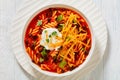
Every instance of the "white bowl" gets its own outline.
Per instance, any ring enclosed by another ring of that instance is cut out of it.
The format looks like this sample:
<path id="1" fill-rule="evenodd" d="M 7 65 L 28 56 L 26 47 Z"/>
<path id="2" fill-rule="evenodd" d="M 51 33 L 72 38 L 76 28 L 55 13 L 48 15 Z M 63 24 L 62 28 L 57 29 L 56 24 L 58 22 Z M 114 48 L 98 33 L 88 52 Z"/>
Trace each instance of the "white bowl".
<path id="1" fill-rule="evenodd" d="M 93 50 L 94 52 L 95 43 L 95 39 L 91 25 L 88 20 L 83 13 L 73 7 L 67 5 L 61 4 L 51 4 L 53 5 L 49 5 L 44 7 L 40 9 L 31 16 L 28 20 L 26 24 L 23 33 L 24 31 L 23 36 L 23 41 L 24 51 L 25 49 L 24 42 L 24 38 L 26 30 L 31 20 L 40 12 L 49 8 L 56 8 L 57 7 L 70 9 L 80 14 L 86 21 L 89 27 L 91 33 L 92 43 L 91 48 L 87 57 L 85 61 L 80 65 L 76 68 L 74 70 L 59 74 L 57 73 L 46 71 L 43 70 L 38 66 L 31 61 L 31 59 L 26 51 L 25 50 L 25 54 L 29 62 L 32 66 L 32 67 L 41 73 L 42 73 L 49 76 L 54 76 L 59 77 L 71 75 L 77 72 L 78 71 L 79 71 L 85 67 L 85 64 L 86 66 L 89 62 L 91 58 L 93 53 L 94 53 Z"/>

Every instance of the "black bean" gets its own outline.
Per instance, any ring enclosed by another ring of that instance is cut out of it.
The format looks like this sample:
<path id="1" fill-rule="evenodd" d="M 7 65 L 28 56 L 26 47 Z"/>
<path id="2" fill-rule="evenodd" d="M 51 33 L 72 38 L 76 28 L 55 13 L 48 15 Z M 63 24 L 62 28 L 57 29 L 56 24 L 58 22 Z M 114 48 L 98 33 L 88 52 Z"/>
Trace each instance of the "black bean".
<path id="1" fill-rule="evenodd" d="M 46 19 L 48 20 L 49 23 L 51 20 L 51 18 Z"/>
<path id="2" fill-rule="evenodd" d="M 40 27 L 39 32 L 39 34 L 42 34 L 42 29 Z"/>
<path id="3" fill-rule="evenodd" d="M 28 46 L 29 42 L 26 38 L 25 43 L 25 45 Z"/>
<path id="4" fill-rule="evenodd" d="M 50 8 L 47 10 L 50 12 L 46 13 L 46 17 L 52 17 L 53 10 Z"/>
<path id="5" fill-rule="evenodd" d="M 84 54 L 87 56 L 89 54 L 88 50 L 87 52 L 86 50 Z"/>
<path id="6" fill-rule="evenodd" d="M 38 49 L 40 53 L 43 49 L 43 46 L 41 46 L 38 48 Z"/>
<path id="7" fill-rule="evenodd" d="M 36 35 L 31 37 L 33 38 L 31 39 L 35 40 L 39 37 Z"/>
<path id="8" fill-rule="evenodd" d="M 72 66 L 71 68 L 70 66 L 70 71 L 71 71 L 76 68 Z"/>
<path id="9" fill-rule="evenodd" d="M 39 58 L 40 58 L 41 54 L 40 53 L 36 53 L 36 57 Z"/>
<path id="10" fill-rule="evenodd" d="M 50 51 L 51 50 L 46 50 L 46 53 L 49 53 Z"/>
<path id="11" fill-rule="evenodd" d="M 34 44 L 31 44 L 31 49 L 34 50 L 35 46 Z"/>
<path id="12" fill-rule="evenodd" d="M 34 62 L 36 61 L 32 60 L 33 63 L 36 63 Z"/>

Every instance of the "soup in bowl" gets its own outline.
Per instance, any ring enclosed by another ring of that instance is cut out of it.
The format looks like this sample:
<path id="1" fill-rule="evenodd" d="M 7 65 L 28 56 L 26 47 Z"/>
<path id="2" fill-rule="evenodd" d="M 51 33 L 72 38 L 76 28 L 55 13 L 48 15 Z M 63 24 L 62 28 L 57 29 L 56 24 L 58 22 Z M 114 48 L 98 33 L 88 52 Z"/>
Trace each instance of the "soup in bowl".
<path id="1" fill-rule="evenodd" d="M 64 76 L 69 75 L 78 71 L 84 67 L 89 61 L 93 52 L 94 46 L 94 39 L 92 30 L 90 26 L 91 26 L 85 16 L 78 10 L 72 7 L 65 5 L 60 4 L 58 5 L 50 5 L 45 7 L 41 9 L 37 12 L 30 18 L 26 24 L 24 34 L 24 43 L 25 51 L 27 52 L 27 56 L 29 56 L 30 62 L 33 67 L 37 70 L 47 75 L 52 76 Z"/>

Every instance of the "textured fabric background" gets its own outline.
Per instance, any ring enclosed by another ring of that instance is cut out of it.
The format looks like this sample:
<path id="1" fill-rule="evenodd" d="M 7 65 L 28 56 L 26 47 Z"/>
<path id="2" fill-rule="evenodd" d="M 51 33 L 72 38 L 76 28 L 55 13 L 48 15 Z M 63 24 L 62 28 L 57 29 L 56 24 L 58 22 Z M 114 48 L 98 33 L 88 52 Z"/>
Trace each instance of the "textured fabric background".
<path id="1" fill-rule="evenodd" d="M 93 0 L 96 4 L 99 9 L 102 13 L 103 16 L 106 21 L 108 29 L 109 34 L 107 35 L 109 36 L 108 40 L 108 44 L 104 58 L 100 63 L 95 69 L 93 72 L 78 80 L 120 80 L 120 60 L 120 24 L 120 0 Z M 36 80 L 28 74 L 20 67 L 15 58 L 13 52 L 11 48 L 10 41 L 10 36 L 11 36 L 10 32 L 10 28 L 12 28 L 11 24 L 14 17 L 18 8 L 22 5 L 25 0 L 0 0 L 0 80 Z"/>

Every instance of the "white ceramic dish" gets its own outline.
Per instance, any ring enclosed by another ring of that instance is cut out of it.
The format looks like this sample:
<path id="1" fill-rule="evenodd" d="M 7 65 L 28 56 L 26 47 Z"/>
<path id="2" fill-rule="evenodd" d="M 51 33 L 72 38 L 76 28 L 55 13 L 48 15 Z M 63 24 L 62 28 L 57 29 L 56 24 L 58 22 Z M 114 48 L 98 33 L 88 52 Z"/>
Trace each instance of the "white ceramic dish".
<path id="1" fill-rule="evenodd" d="M 79 79 L 84 75 L 88 73 L 94 69 L 95 67 L 103 57 L 104 53 L 107 43 L 107 30 L 105 22 L 100 12 L 93 2 L 92 0 L 58 0 L 45 0 L 47 1 L 41 0 L 31 0 L 33 1 L 26 0 L 26 1 L 18 11 L 16 14 L 15 18 L 12 24 L 11 33 L 11 42 L 12 48 L 16 57 L 16 58 L 18 62 L 25 71 L 32 76 L 41 80 L 72 80 Z M 23 34 L 24 28 L 26 24 L 26 23 L 34 13 L 41 9 L 41 8 L 47 6 L 47 5 L 51 5 L 54 4 L 63 4 L 71 6 L 75 8 L 84 14 L 85 16 L 91 24 L 92 29 L 93 29 L 95 40 L 95 46 L 94 53 L 92 55 L 91 59 L 90 59 L 88 64 L 84 66 L 85 67 L 76 72 L 72 74 L 65 77 L 53 77 L 42 74 L 40 72 L 33 68 L 29 62 L 29 61 L 25 56 L 25 51 L 23 45 Z"/>
<path id="2" fill-rule="evenodd" d="M 92 43 L 91 48 L 89 54 L 84 62 L 76 68 L 74 70 L 63 73 L 60 74 L 47 71 L 39 69 L 41 68 L 39 67 L 31 61 L 31 60 L 27 52 L 25 51 L 26 59 L 28 59 L 30 64 L 34 67 L 33 68 L 42 73 L 49 76 L 57 76 L 58 77 L 70 75 L 76 72 L 85 67 L 85 64 L 86 66 L 89 62 L 91 58 L 93 53 L 94 53 L 95 41 L 94 34 L 90 23 L 83 13 L 73 7 L 67 5 L 61 4 L 51 4 L 53 5 L 48 5 L 44 7 L 41 8 L 37 11 L 31 16 L 30 17 L 26 23 L 23 33 L 23 39 L 22 37 L 23 42 L 22 46 L 23 45 L 24 48 L 24 38 L 26 30 L 26 29 L 33 18 L 39 13 L 49 8 L 66 8 L 74 11 L 80 14 L 86 21 L 90 30 L 91 34 Z M 23 49 L 25 50 L 25 48 Z"/>

